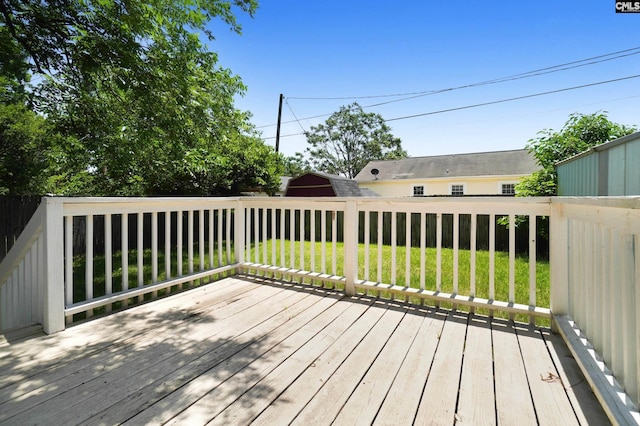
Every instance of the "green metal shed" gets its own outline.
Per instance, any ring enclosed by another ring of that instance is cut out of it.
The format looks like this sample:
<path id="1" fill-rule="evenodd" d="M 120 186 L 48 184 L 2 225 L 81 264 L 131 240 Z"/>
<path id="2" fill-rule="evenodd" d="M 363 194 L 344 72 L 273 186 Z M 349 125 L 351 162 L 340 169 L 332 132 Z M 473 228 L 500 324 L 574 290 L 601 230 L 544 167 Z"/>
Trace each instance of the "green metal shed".
<path id="1" fill-rule="evenodd" d="M 640 195 L 640 131 L 617 139 L 597 146 L 589 150 L 556 164 L 556 168 L 558 179 L 558 196 L 613 196 Z"/>

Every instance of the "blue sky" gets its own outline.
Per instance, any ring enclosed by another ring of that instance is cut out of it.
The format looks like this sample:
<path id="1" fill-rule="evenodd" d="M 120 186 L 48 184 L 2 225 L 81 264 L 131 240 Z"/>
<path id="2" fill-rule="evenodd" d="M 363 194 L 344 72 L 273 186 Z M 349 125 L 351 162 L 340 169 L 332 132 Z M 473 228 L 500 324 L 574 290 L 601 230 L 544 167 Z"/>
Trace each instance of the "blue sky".
<path id="1" fill-rule="evenodd" d="M 279 93 L 285 94 L 282 122 L 281 136 L 296 134 L 322 122 L 341 106 L 356 101 L 364 106 L 400 98 L 323 99 L 295 99 L 309 98 L 363 97 L 448 89 L 640 47 L 640 14 L 616 14 L 614 0 L 508 2 L 486 1 L 449 2 L 421 1 L 318 1 L 264 0 L 253 18 L 240 14 L 243 35 L 232 34 L 220 21 L 210 24 L 216 38 L 209 48 L 219 53 L 219 64 L 240 76 L 247 87 L 246 96 L 237 98 L 237 108 L 253 112 L 252 122 L 260 128 L 267 144 L 274 145 Z M 543 128 L 559 130 L 572 112 L 590 113 L 607 110 L 612 121 L 630 125 L 640 125 L 640 77 L 623 81 L 510 102 L 389 122 L 394 135 L 400 138 L 410 157 L 523 148 Z M 632 76 L 640 74 L 640 48 L 627 57 L 559 72 L 501 83 L 444 92 L 365 109 L 389 119 L 449 109 Z M 281 137 L 280 150 L 288 155 L 304 151 L 307 143 L 303 135 Z"/>

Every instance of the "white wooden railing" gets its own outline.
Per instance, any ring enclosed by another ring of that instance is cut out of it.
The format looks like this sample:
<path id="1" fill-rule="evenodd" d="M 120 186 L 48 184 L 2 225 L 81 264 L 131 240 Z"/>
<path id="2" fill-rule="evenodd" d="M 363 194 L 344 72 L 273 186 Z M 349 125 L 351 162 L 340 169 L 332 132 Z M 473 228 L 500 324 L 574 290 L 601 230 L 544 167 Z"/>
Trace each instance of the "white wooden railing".
<path id="1" fill-rule="evenodd" d="M 67 323 L 177 291 L 183 286 L 209 282 L 222 274 L 243 273 L 302 281 L 310 284 L 337 287 L 349 295 L 362 293 L 490 314 L 502 314 L 532 322 L 553 317 L 553 326 L 562 333 L 595 388 L 609 385 L 610 392 L 600 395 L 603 405 L 618 405 L 637 421 L 640 381 L 640 315 L 636 312 L 640 302 L 640 200 L 635 198 L 439 198 L 419 199 L 351 198 L 171 198 L 159 199 L 99 198 L 46 198 L 0 267 L 0 331 L 39 322 L 47 334 L 62 330 Z M 537 275 L 540 228 L 548 217 L 550 224 L 550 296 L 538 297 L 544 278 Z M 497 217 L 508 223 L 508 243 L 502 252 L 496 248 Z M 520 235 L 528 228 L 526 257 L 516 251 L 516 234 Z M 450 233 L 451 247 L 445 249 L 443 242 L 445 234 Z M 101 242 L 94 242 L 95 228 L 100 226 Z M 479 238 L 487 241 L 487 247 L 479 247 Z M 79 235 L 90 243 L 77 244 Z M 529 227 L 515 227 L 524 220 Z"/>
<path id="2" fill-rule="evenodd" d="M 556 240 L 552 261 L 555 275 L 551 296 L 555 326 L 563 335 L 574 355 L 583 366 L 585 375 L 595 389 L 609 389 L 604 394 L 597 393 L 609 415 L 619 423 L 640 422 L 637 407 L 640 403 L 640 287 L 640 197 L 606 198 L 562 198 L 553 200 L 552 227 Z M 619 406 L 619 412 L 612 412 L 611 407 Z"/>
<path id="3" fill-rule="evenodd" d="M 536 218 L 550 216 L 549 199 L 478 198 L 402 199 L 243 199 L 243 205 L 247 215 L 244 232 L 245 244 L 244 257 L 240 262 L 242 270 L 341 285 L 347 294 L 365 292 L 442 303 L 478 309 L 528 315 L 532 322 L 538 317 L 551 318 L 548 304 L 539 307 L 536 302 L 537 283 L 536 279 L 537 251 Z M 501 298 L 496 296 L 496 281 L 495 218 L 506 216 L 510 223 L 508 260 L 502 269 L 508 271 L 508 290 Z M 515 217 L 527 218 L 529 223 L 528 274 L 526 281 L 516 281 Z M 488 276 L 481 292 L 477 280 L 476 246 L 477 224 L 481 216 L 488 222 Z M 443 257 L 442 236 L 444 215 L 452 215 L 453 246 L 450 255 L 452 275 L 448 283 L 443 282 Z M 464 273 L 469 275 L 469 282 L 464 291 L 459 285 L 463 267 L 460 262 L 460 218 L 463 214 L 470 217 L 469 239 L 469 264 L 464 266 Z M 433 232 L 435 266 L 432 271 L 426 267 L 428 232 Z M 427 229 L 427 214 L 436 217 L 434 229 Z M 433 278 L 434 285 L 426 286 L 427 277 Z M 526 294 L 524 300 L 516 300 L 516 294 Z M 385 233 L 390 235 L 386 244 L 382 241 Z M 389 246 L 388 253 L 383 256 L 383 246 Z M 419 262 L 412 262 L 412 256 L 419 256 Z M 419 246 L 419 255 L 411 246 Z M 311 241 L 320 243 L 318 250 Z M 365 230 L 359 237 L 359 229 Z M 312 252 L 305 256 L 305 250 Z"/>
<path id="4" fill-rule="evenodd" d="M 238 199 L 199 199 L 50 198 L 45 198 L 27 227 L 0 266 L 0 331 L 41 322 L 46 334 L 62 330 L 75 319 L 90 317 L 100 309 L 110 313 L 112 308 L 123 307 L 130 303 L 156 298 L 159 292 L 167 293 L 182 288 L 184 284 L 199 282 L 234 269 L 236 256 L 232 249 L 232 218 L 238 205 Z M 97 224 L 103 229 L 101 247 L 94 242 L 94 228 Z M 79 235 L 85 237 L 79 254 L 76 240 Z M 112 228 L 117 222 L 120 229 L 117 235 Z M 117 236 L 120 241 L 117 247 L 112 246 Z M 114 282 L 114 274 L 119 275 L 119 280 Z M 164 224 L 160 229 L 159 218 Z M 99 263 L 101 270 L 95 270 Z M 100 283 L 95 282 L 99 275 Z"/>

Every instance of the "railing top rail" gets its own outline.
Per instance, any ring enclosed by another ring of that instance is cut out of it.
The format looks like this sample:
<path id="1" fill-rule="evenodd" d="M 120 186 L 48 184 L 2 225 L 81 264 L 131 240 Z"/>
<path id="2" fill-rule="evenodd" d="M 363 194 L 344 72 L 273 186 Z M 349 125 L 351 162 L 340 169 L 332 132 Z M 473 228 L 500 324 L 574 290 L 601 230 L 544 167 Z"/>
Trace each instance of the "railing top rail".
<path id="1" fill-rule="evenodd" d="M 634 209 L 640 209 L 640 196 L 600 196 L 596 197 L 552 197 L 550 201 L 554 204 L 558 204 L 579 205 L 593 207 L 597 206 L 617 208 Z"/>
<path id="2" fill-rule="evenodd" d="M 160 212 L 167 211 L 179 211 L 218 208 L 231 208 L 236 207 L 240 198 L 236 197 L 174 197 L 170 198 L 164 197 L 154 197 L 144 198 L 140 197 L 124 198 L 115 197 L 85 198 L 57 197 L 48 199 L 63 204 L 64 211 L 64 215 L 111 214 L 138 213 Z"/>

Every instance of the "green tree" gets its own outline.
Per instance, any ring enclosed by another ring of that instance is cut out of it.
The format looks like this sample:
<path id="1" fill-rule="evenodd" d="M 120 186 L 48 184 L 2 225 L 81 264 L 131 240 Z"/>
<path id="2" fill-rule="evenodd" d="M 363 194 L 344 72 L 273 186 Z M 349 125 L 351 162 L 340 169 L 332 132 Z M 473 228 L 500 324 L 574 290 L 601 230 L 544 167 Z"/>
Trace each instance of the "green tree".
<path id="1" fill-rule="evenodd" d="M 310 146 L 306 150 L 310 158 L 311 166 L 316 170 L 333 174 L 342 175 L 352 179 L 371 160 L 399 159 L 407 157 L 407 153 L 402 148 L 400 139 L 393 136 L 381 115 L 374 113 L 365 113 L 359 104 L 354 103 L 347 106 L 343 106 L 329 117 L 324 124 L 312 127 L 305 135 Z"/>
<path id="2" fill-rule="evenodd" d="M 592 147 L 634 132 L 634 127 L 613 123 L 607 117 L 606 111 L 592 114 L 585 114 L 575 113 L 570 115 L 563 128 L 559 131 L 548 129 L 539 132 L 537 137 L 529 141 L 527 147 L 534 156 L 542 169 L 522 179 L 516 187 L 516 193 L 520 196 L 549 196 L 556 195 L 557 183 L 557 177 L 554 164 L 587 150 Z"/>
<path id="3" fill-rule="evenodd" d="M 293 177 L 298 176 L 312 170 L 308 162 L 304 157 L 302 153 L 296 152 L 293 156 L 283 157 L 284 168 L 283 175 L 286 176 Z"/>
<path id="4" fill-rule="evenodd" d="M 201 38 L 212 40 L 214 36 L 206 30 L 208 22 L 217 17 L 239 34 L 241 27 L 236 23 L 235 10 L 252 14 L 257 8 L 256 0 L 177 0 L 132 1 L 72 0 L 0 0 L 0 25 L 23 54 L 30 72 L 39 75 L 31 92 L 31 104 L 54 124 L 66 142 L 51 148 L 50 184 L 52 193 L 96 195 L 215 194 L 237 193 L 260 184 L 270 187 L 279 178 L 278 155 L 259 140 L 257 131 L 249 124 L 249 114 L 235 109 L 234 98 L 246 90 L 239 77 L 219 66 L 217 54 L 209 51 Z M 247 162 L 240 165 L 235 157 L 241 148 L 255 151 L 241 155 Z M 259 155 L 264 161 L 251 163 L 246 159 Z"/>
<path id="5" fill-rule="evenodd" d="M 47 148 L 47 140 L 52 137 L 51 130 L 44 119 L 36 114 L 25 106 L 17 103 L 9 104 L 0 104 L 0 195 L 41 194 L 45 186 L 45 170 L 47 166 L 46 152 Z"/>

